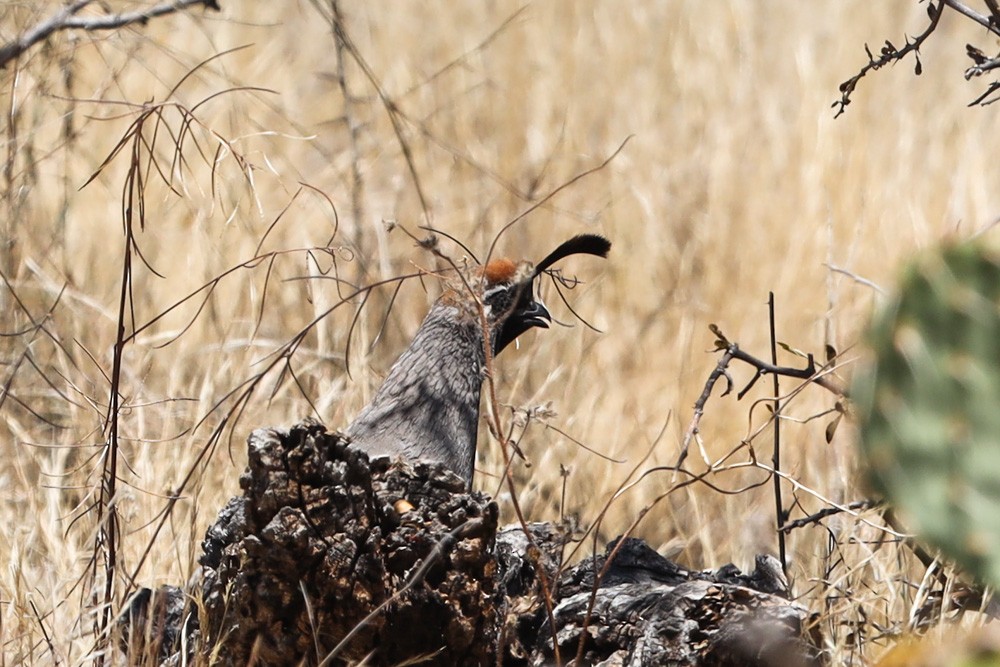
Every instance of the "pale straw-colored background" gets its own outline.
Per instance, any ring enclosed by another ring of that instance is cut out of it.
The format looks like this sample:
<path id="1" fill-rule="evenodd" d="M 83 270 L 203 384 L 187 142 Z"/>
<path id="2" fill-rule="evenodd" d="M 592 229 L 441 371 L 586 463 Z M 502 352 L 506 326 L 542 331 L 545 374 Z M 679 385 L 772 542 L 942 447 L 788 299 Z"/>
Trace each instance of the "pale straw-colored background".
<path id="1" fill-rule="evenodd" d="M 925 6 L 912 0 L 576 2 L 341 2 L 345 28 L 378 85 L 344 52 L 345 101 L 327 3 L 222 1 L 222 13 L 190 12 L 117 32 L 60 34 L 0 73 L 3 141 L 0 210 L 3 334 L 25 331 L 44 318 L 44 330 L 0 339 L 5 400 L 0 401 L 0 635 L 6 664 L 80 664 L 90 644 L 80 579 L 93 545 L 95 500 L 121 287 L 124 244 L 121 195 L 128 157 L 123 155 L 80 191 L 137 118 L 137 104 L 170 102 L 194 109 L 198 122 L 173 168 L 169 134 L 183 127 L 176 111 L 166 110 L 155 150 L 172 192 L 149 164 L 144 232 L 135 225 L 137 246 L 158 277 L 133 256 L 134 322 L 142 325 L 212 278 L 262 252 L 291 251 L 226 276 L 203 305 L 196 298 L 145 330 L 127 346 L 123 358 L 119 508 L 125 527 L 119 558 L 130 573 L 152 537 L 151 524 L 193 465 L 230 403 L 208 412 L 312 318 L 339 301 L 331 254 L 300 249 L 332 245 L 337 275 L 357 286 L 440 264 L 389 220 L 422 237 L 427 220 L 414 182 L 417 178 L 432 226 L 458 238 L 481 258 L 504 224 L 629 141 L 610 164 L 561 191 L 499 238 L 498 253 L 536 260 L 574 233 L 603 233 L 615 243 L 609 260 L 571 257 L 559 267 L 586 282 L 566 298 L 601 334 L 583 327 L 546 282 L 542 295 L 564 327 L 529 333 L 498 360 L 498 399 L 515 409 L 550 405 L 555 414 L 531 423 L 520 444 L 531 468 L 515 463 L 520 502 L 530 520 L 572 515 L 586 529 L 632 471 L 673 463 L 716 355 L 710 322 L 752 354 L 768 357 L 767 295 L 775 292 L 778 340 L 823 359 L 827 343 L 840 352 L 841 378 L 848 380 L 877 291 L 831 266 L 890 290 L 898 264 L 916 250 L 950 237 L 966 237 L 991 224 L 1000 209 L 997 111 L 965 106 L 986 84 L 963 79 L 965 42 L 994 47 L 972 24 L 949 15 L 922 53 L 924 75 L 914 77 L 912 60 L 863 79 L 845 116 L 833 119 L 839 84 L 866 62 L 864 44 L 901 43 L 926 25 Z M 375 340 L 393 288 L 374 293 L 346 347 L 357 300 L 325 319 L 293 355 L 292 367 L 316 414 L 290 377 L 272 372 L 250 399 L 239 420 L 188 483 L 138 576 L 139 584 L 180 583 L 193 573 L 203 530 L 238 487 L 249 429 L 315 416 L 340 428 L 361 408 L 419 323 L 441 285 L 429 278 L 406 283 L 395 300 L 384 334 Z M 766 379 L 742 400 L 714 395 L 701 422 L 701 445 L 710 458 L 738 449 L 728 463 L 743 465 L 665 495 L 636 533 L 692 567 L 752 564 L 753 553 L 776 550 L 772 487 L 725 495 L 766 477 L 739 442 L 749 438 L 760 462 L 770 463 Z M 789 535 L 790 572 L 802 602 L 821 614 L 835 650 L 859 663 L 878 655 L 885 643 L 873 625 L 904 631 L 921 572 L 907 554 L 862 520 L 844 515 Z M 796 424 L 834 407 L 835 395 L 811 385 L 787 405 L 782 468 L 800 485 L 792 517 L 867 497 L 856 470 L 850 424 L 824 438 L 832 415 Z M 600 530 L 599 548 L 684 477 L 659 470 L 614 501 Z M 34 0 L 0 8 L 3 41 L 58 9 L 60 3 Z M 495 494 L 503 459 L 483 425 L 476 487 Z M 599 457 L 543 425 L 549 424 L 622 464 Z M 170 91 L 197 64 L 234 47 L 246 47 L 210 62 Z M 706 468 L 695 443 L 686 464 L 694 472 Z M 465 251 L 442 238 L 441 249 L 458 261 Z M 739 389 L 752 374 L 737 364 L 731 371 Z M 780 363 L 802 366 L 803 360 L 782 351 Z M 514 520 L 505 490 L 500 511 Z M 394 131 L 387 104 L 400 113 Z"/>

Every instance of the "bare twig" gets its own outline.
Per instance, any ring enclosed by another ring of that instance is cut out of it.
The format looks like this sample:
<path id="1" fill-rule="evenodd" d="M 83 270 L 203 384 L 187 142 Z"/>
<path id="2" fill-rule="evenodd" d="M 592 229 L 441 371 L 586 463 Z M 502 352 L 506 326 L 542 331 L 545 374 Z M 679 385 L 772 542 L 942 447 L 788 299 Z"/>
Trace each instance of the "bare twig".
<path id="1" fill-rule="evenodd" d="M 362 123 L 357 119 L 353 100 L 347 81 L 345 33 L 345 19 L 338 0 L 331 0 L 332 23 L 336 57 L 336 78 L 343 103 L 343 112 L 349 135 L 351 156 L 351 194 L 353 225 L 353 236 L 351 242 L 363 258 L 365 254 L 362 244 L 364 237 L 362 225 L 364 218 L 364 180 L 362 174 L 360 145 Z"/>
<path id="2" fill-rule="evenodd" d="M 871 500 L 861 500 L 849 503 L 843 506 L 829 507 L 823 509 L 813 514 L 789 522 L 780 527 L 780 531 L 784 533 L 788 533 L 795 529 L 815 524 L 825 518 L 842 513 L 846 511 L 858 511 L 868 509 L 879 503 Z"/>
<path id="3" fill-rule="evenodd" d="M 788 513 L 784 508 L 782 499 L 781 480 L 776 474 L 772 479 L 775 503 L 776 525 L 776 531 L 778 542 L 779 558 L 784 576 L 788 578 L 785 537 L 782 528 L 788 517 Z M 773 366 L 777 367 L 777 345 L 775 321 L 774 293 L 770 291 L 768 302 L 770 342 L 771 361 Z M 773 432 L 773 449 L 772 462 L 775 470 L 780 470 L 780 446 L 781 420 L 775 418 Z M 780 415 L 782 406 L 780 396 L 779 373 L 772 373 L 773 393 L 773 415 Z M 814 364 L 810 356 L 810 367 Z"/>
<path id="4" fill-rule="evenodd" d="M 391 123 L 407 167 L 423 213 L 424 222 L 431 225 L 432 219 L 429 201 L 425 193 L 416 166 L 411 145 L 406 136 L 404 124 L 405 117 L 400 111 L 397 103 L 389 94 L 349 34 L 344 28 L 339 13 L 333 17 L 338 47 L 345 49 L 359 67 L 378 96 Z"/>
<path id="5" fill-rule="evenodd" d="M 965 71 L 965 76 L 966 80 L 983 75 L 1000 67 L 1000 55 L 990 58 L 985 55 L 980 49 L 970 44 L 966 44 L 966 49 L 967 55 L 973 60 L 974 65 Z M 986 99 L 991 97 L 993 93 L 1000 89 L 1000 82 L 993 81 L 983 93 L 971 102 L 969 106 L 982 104 L 983 106 L 994 103 L 999 98 Z"/>
<path id="6" fill-rule="evenodd" d="M 121 274 L 111 372 L 104 376 L 108 386 L 108 398 L 103 418 L 104 441 L 98 459 L 98 482 L 94 501 L 78 513 L 75 520 L 93 511 L 97 526 L 86 574 L 96 589 L 101 577 L 100 593 L 93 593 L 97 613 L 94 618 L 95 654 L 102 665 L 111 627 L 112 611 L 123 568 L 119 552 L 122 536 L 118 513 L 119 488 L 125 481 L 121 475 L 125 463 L 120 454 L 122 419 L 129 404 L 123 384 L 126 373 L 125 350 L 141 329 L 137 322 L 134 297 L 136 260 L 141 262 L 154 273 L 139 247 L 139 235 L 146 225 L 146 195 L 151 179 L 158 176 L 170 191 L 178 193 L 174 185 L 175 173 L 183 171 L 189 161 L 183 154 L 192 144 L 214 171 L 217 161 L 204 154 L 192 132 L 197 127 L 226 147 L 245 175 L 252 167 L 225 139 L 200 123 L 195 114 L 198 107 L 229 90 L 208 97 L 190 109 L 171 102 L 134 105 L 134 118 L 125 133 L 85 185 L 89 184 L 111 164 L 121 158 L 127 162 L 121 193 L 122 222 L 124 238 L 121 259 Z M 159 137 L 169 145 L 170 168 L 165 170 L 158 156 Z M 181 119 L 175 127 L 165 116 L 170 110 L 176 111 Z M 168 517 L 179 494 L 173 494 L 163 516 Z M 137 568 L 125 586 L 131 587 Z M 174 91 L 185 81 L 185 77 L 174 87 Z"/>
<path id="7" fill-rule="evenodd" d="M 919 50 L 923 43 L 934 32 L 938 25 L 943 12 L 944 1 L 940 0 L 936 5 L 931 1 L 928 5 L 927 10 L 930 22 L 926 29 L 912 40 L 907 36 L 905 45 L 902 49 L 898 49 L 887 39 L 877 59 L 866 44 L 865 48 L 869 61 L 859 72 L 840 85 L 841 98 L 832 105 L 837 111 L 834 117 L 838 117 L 845 112 L 847 106 L 852 102 L 850 98 L 860 80 L 870 72 L 881 68 L 886 65 L 900 61 L 912 52 L 917 59 L 916 73 L 920 74 L 922 70 L 919 58 Z"/>
<path id="8" fill-rule="evenodd" d="M 980 61 L 970 53 L 970 56 L 977 60 L 976 64 L 969 68 L 965 72 L 965 77 L 967 80 L 991 71 L 1000 67 L 1000 56 L 985 59 Z M 966 49 L 971 52 L 973 49 Z"/>
<path id="9" fill-rule="evenodd" d="M 726 379 L 727 385 L 721 396 L 724 396 L 731 392 L 733 385 L 732 379 L 727 370 L 729 363 L 734 358 L 735 347 L 731 346 L 725 352 L 708 378 L 701 394 L 695 403 L 693 417 L 686 431 L 675 467 L 680 469 L 687 457 L 691 440 L 699 431 L 700 422 L 705 410 L 705 406 L 718 380 L 723 377 Z"/>
<path id="10" fill-rule="evenodd" d="M 40 629 L 50 654 L 52 655 L 53 664 L 60 665 L 61 663 L 49 633 L 45 626 L 43 618 L 39 613 L 35 605 L 34 601 L 29 600 L 30 606 Z"/>
<path id="11" fill-rule="evenodd" d="M 848 270 L 830 263 L 825 263 L 824 265 L 833 272 L 845 275 L 859 284 L 870 288 L 877 292 L 880 295 L 885 295 L 886 291 L 876 283 L 870 280 Z"/>
<path id="12" fill-rule="evenodd" d="M 709 328 L 717 336 L 716 349 L 725 352 L 708 378 L 702 392 L 694 406 L 694 414 L 685 433 L 675 467 L 679 469 L 688 455 L 691 440 L 699 433 L 700 422 L 704 414 L 705 406 L 715 386 L 721 377 L 726 379 L 726 388 L 721 396 L 729 394 L 733 388 L 733 381 L 728 372 L 728 367 L 732 360 L 736 359 L 753 366 L 757 371 L 748 383 L 737 395 L 738 399 L 742 398 L 756 383 L 765 374 L 803 379 L 818 385 L 839 396 L 846 396 L 846 390 L 817 367 L 812 355 L 807 355 L 807 363 L 805 368 L 779 366 L 775 363 L 768 363 L 745 352 L 735 343 L 729 341 L 717 326 L 713 324 Z"/>
<path id="13" fill-rule="evenodd" d="M 900 61 L 912 52 L 916 59 L 915 74 L 920 75 L 922 70 L 919 54 L 920 46 L 935 30 L 946 7 L 985 29 L 994 36 L 1000 36 L 1000 4 L 995 0 L 983 0 L 989 10 L 989 15 L 980 13 L 958 0 L 940 0 L 936 3 L 929 2 L 927 8 L 930 23 L 924 32 L 912 39 L 907 36 L 905 46 L 899 50 L 887 39 L 877 59 L 865 45 L 870 61 L 857 74 L 841 84 L 840 90 L 843 97 L 832 105 L 838 109 L 836 117 L 844 112 L 859 81 L 869 72 Z M 1000 68 L 1000 54 L 991 58 L 987 56 L 977 47 L 967 43 L 966 48 L 967 54 L 975 63 L 964 72 L 967 80 Z M 1000 82 L 993 81 L 983 93 L 970 102 L 968 106 L 992 104 L 1000 99 L 993 95 L 1000 90 Z"/>
<path id="14" fill-rule="evenodd" d="M 209 9 L 220 10 L 217 0 L 173 0 L 132 12 L 111 13 L 97 16 L 78 16 L 80 11 L 95 1 L 93 0 L 76 0 L 55 14 L 31 27 L 15 39 L 0 47 L 0 69 L 36 44 L 43 41 L 56 32 L 67 30 L 83 30 L 90 31 L 118 29 L 133 24 L 145 24 L 152 18 L 174 13 L 200 4 Z"/>
<path id="15" fill-rule="evenodd" d="M 998 28 L 989 17 L 982 15 L 956 0 L 942 0 L 942 4 L 950 8 L 969 19 L 977 23 L 996 35 L 1000 36 L 1000 32 L 998 32 Z"/>

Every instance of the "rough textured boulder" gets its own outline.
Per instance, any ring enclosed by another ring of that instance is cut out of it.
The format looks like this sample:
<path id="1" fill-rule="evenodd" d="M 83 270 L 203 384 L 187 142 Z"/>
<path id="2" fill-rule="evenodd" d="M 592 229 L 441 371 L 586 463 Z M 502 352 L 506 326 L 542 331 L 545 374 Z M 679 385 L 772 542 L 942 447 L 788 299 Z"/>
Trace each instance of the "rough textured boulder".
<path id="1" fill-rule="evenodd" d="M 758 555 L 756 570 L 746 575 L 730 564 L 714 571 L 689 571 L 659 555 L 641 540 L 629 538 L 609 544 L 604 554 L 585 560 L 561 577 L 554 615 L 562 660 L 566 661 L 578 654 L 581 633 L 584 637 L 582 665 L 659 665 L 800 667 L 822 664 L 818 634 L 808 610 L 787 600 L 787 586 L 776 558 Z M 555 659 L 550 632 L 547 624 L 539 630 L 530 665 L 548 665 Z M 595 571 L 601 577 L 595 587 Z"/>
<path id="2" fill-rule="evenodd" d="M 336 650 L 338 659 L 356 661 L 371 654 L 381 664 L 399 663 L 416 655 L 433 654 L 441 664 L 486 664 L 492 662 L 492 647 L 481 639 L 495 634 L 494 577 L 497 563 L 491 549 L 497 525 L 497 508 L 485 495 L 465 492 L 463 480 L 438 465 L 406 466 L 381 458 L 369 463 L 367 456 L 318 424 L 306 422 L 287 431 L 257 430 L 249 439 L 249 468 L 240 479 L 243 493 L 225 507 L 203 541 L 203 597 L 207 621 L 202 630 L 207 645 L 220 645 L 227 661 L 243 665 L 253 653 L 264 665 L 322 661 Z M 400 596 L 392 596 L 410 582 L 414 584 Z M 369 616 L 382 604 L 387 606 L 379 613 Z"/>
<path id="3" fill-rule="evenodd" d="M 554 665 L 556 637 L 562 663 L 574 661 L 584 636 L 581 665 L 820 665 L 808 611 L 787 599 L 786 585 L 772 559 L 759 558 L 755 572 L 745 575 L 731 565 L 712 572 L 689 571 L 667 560 L 639 540 L 625 539 L 567 569 L 561 568 L 563 548 L 571 537 L 561 527 L 544 523 L 521 525 L 497 531 L 497 507 L 484 494 L 466 492 L 463 481 L 439 465 L 411 465 L 368 456 L 316 422 L 306 421 L 286 430 L 257 430 L 249 438 L 249 467 L 241 478 L 242 495 L 230 500 L 204 539 L 200 583 L 184 592 L 172 586 L 137 594 L 120 622 L 126 627 L 139 646 L 154 647 L 163 663 L 180 661 L 182 638 L 187 644 L 186 658 L 230 665 L 354 664 L 395 665 L 422 658 L 427 665 Z M 542 572 L 552 599 L 551 615 L 544 604 Z"/>

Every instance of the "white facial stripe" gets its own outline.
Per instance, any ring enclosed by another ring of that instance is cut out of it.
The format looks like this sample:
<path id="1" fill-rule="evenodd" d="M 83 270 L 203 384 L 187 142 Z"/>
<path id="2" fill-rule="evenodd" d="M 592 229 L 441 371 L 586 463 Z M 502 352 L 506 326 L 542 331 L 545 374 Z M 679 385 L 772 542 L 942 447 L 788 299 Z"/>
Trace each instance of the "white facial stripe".
<path id="1" fill-rule="evenodd" d="M 505 291 L 509 289 L 509 285 L 498 285 L 484 290 L 483 299 L 488 299 L 492 296 L 502 291 Z"/>

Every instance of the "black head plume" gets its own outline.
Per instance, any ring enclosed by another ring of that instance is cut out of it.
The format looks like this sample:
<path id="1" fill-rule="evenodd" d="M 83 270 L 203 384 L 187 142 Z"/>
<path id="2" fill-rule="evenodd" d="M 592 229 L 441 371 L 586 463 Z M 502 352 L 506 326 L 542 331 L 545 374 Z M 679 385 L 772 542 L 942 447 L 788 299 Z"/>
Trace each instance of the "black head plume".
<path id="1" fill-rule="evenodd" d="M 555 263 L 568 256 L 576 254 L 588 254 L 606 258 L 611 247 L 610 241 L 603 236 L 591 234 L 582 234 L 573 237 L 561 244 L 535 266 L 534 276 L 539 275 Z"/>
<path id="2" fill-rule="evenodd" d="M 509 315 L 498 330 L 494 342 L 494 351 L 496 355 L 523 333 L 533 327 L 547 328 L 551 317 L 544 304 L 534 298 L 534 279 L 544 271 L 565 257 L 576 254 L 588 254 L 606 258 L 612 244 L 603 236 L 584 234 L 574 237 L 561 244 L 540 262 L 533 270 L 528 280 L 512 286 L 515 292 L 505 293 L 506 298 L 514 297 L 515 301 Z"/>

